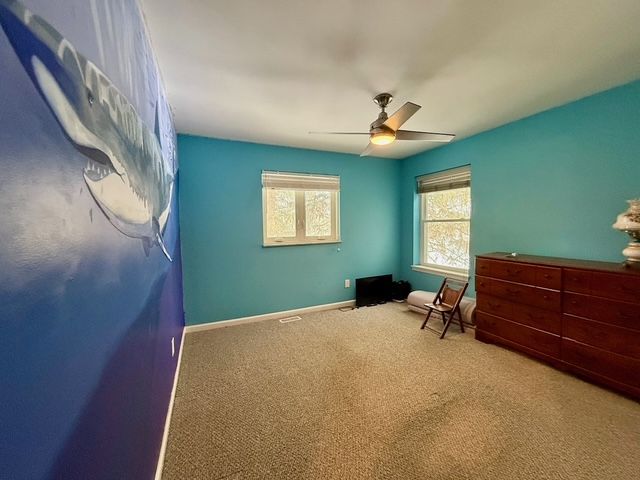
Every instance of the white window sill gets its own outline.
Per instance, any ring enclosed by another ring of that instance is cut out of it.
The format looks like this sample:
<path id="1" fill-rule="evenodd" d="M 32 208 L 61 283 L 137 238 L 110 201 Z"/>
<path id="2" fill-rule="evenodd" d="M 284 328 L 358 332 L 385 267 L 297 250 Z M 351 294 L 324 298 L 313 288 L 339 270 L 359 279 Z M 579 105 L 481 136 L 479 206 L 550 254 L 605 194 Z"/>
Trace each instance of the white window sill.
<path id="1" fill-rule="evenodd" d="M 299 242 L 283 242 L 263 244 L 262 246 L 265 248 L 277 247 L 290 246 L 315 245 L 334 244 L 338 244 L 342 243 L 341 240 L 327 240 L 323 241 Z"/>
<path id="2" fill-rule="evenodd" d="M 412 265 L 411 268 L 413 271 L 447 277 L 458 280 L 467 281 L 469 280 L 469 276 L 468 272 L 462 272 L 458 270 L 448 269 L 445 267 L 440 267 L 421 265 Z"/>

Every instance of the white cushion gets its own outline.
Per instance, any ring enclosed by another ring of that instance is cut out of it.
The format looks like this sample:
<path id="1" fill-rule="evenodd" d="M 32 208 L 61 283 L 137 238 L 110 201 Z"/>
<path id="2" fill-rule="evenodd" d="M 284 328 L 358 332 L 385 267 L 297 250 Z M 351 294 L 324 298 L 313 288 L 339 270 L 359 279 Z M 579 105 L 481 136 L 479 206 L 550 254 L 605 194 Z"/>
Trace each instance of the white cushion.
<path id="1" fill-rule="evenodd" d="M 413 311 L 426 314 L 428 310 L 423 306 L 427 303 L 433 303 L 437 292 L 432 292 L 416 290 L 411 292 L 407 298 L 408 308 Z M 475 324 L 475 312 L 476 302 L 474 298 L 468 297 L 463 297 L 460 304 L 460 308 L 462 316 L 464 322 L 470 324 Z"/>

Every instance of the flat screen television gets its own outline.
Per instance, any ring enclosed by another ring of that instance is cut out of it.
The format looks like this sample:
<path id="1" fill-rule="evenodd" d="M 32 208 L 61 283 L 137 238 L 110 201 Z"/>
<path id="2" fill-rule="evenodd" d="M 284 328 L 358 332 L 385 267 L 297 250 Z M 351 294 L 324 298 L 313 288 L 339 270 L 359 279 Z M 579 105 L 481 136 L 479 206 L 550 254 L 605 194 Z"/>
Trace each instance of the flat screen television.
<path id="1" fill-rule="evenodd" d="M 391 300 L 392 294 L 392 274 L 384 275 L 361 278 L 356 279 L 356 307 L 369 306 L 377 305 Z"/>

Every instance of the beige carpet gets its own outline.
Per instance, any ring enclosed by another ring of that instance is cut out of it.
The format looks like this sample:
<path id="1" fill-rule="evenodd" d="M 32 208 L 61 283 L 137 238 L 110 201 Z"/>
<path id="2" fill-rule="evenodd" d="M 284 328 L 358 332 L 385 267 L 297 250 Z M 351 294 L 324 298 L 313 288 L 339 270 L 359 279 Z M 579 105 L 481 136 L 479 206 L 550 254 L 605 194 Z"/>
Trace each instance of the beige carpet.
<path id="1" fill-rule="evenodd" d="M 419 328 L 423 317 L 407 311 L 404 304 L 391 304 L 346 312 L 334 311 L 305 315 L 301 321 L 283 324 L 276 320 L 187 334 L 164 468 L 163 479 L 537 479 L 640 479 L 640 404 L 509 351 L 473 340 L 473 332 L 462 335 L 454 325 L 444 341 Z"/>

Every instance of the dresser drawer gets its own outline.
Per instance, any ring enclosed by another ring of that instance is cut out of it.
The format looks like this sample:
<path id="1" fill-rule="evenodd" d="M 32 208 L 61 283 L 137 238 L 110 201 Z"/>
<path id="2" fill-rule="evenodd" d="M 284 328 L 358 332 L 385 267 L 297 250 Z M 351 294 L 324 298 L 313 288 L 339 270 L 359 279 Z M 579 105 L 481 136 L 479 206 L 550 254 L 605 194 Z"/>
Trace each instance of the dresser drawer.
<path id="1" fill-rule="evenodd" d="M 501 279 L 519 283 L 532 284 L 535 282 L 535 266 L 513 262 L 503 262 L 493 261 L 494 265 L 492 268 L 495 273 L 495 277 Z"/>
<path id="2" fill-rule="evenodd" d="M 591 272 L 586 270 L 567 269 L 563 269 L 563 286 L 565 291 L 588 294 L 591 293 Z"/>
<path id="3" fill-rule="evenodd" d="M 500 269 L 500 262 L 494 260 L 490 260 L 481 258 L 476 258 L 475 271 L 477 275 L 493 277 L 497 277 Z"/>
<path id="4" fill-rule="evenodd" d="M 482 276 L 475 276 L 475 288 L 477 293 L 491 294 L 494 283 L 494 279 Z"/>
<path id="5" fill-rule="evenodd" d="M 481 311 L 505 318 L 511 318 L 513 309 L 512 308 L 513 303 L 500 298 L 494 297 L 485 293 L 482 293 L 477 295 L 476 304 L 477 311 Z"/>
<path id="6" fill-rule="evenodd" d="M 560 290 L 562 286 L 562 271 L 560 268 L 548 267 L 539 267 L 541 266 L 535 268 L 535 283 L 536 285 L 544 288 Z"/>
<path id="7" fill-rule="evenodd" d="M 564 337 L 586 344 L 616 353 L 640 359 L 640 332 L 581 318 L 568 315 L 563 315 L 562 333 Z"/>
<path id="8" fill-rule="evenodd" d="M 546 288 L 555 289 L 561 289 L 561 269 L 559 268 L 538 266 L 515 262 L 493 260 L 481 258 L 477 258 L 476 263 L 476 274 L 514 282 L 518 283 L 529 284 Z"/>
<path id="9" fill-rule="evenodd" d="M 477 310 L 486 313 L 552 333 L 556 334 L 560 334 L 561 330 L 561 313 L 517 303 L 501 298 L 482 293 L 477 296 Z"/>
<path id="10" fill-rule="evenodd" d="M 569 314 L 631 329 L 640 330 L 640 305 L 625 302 L 608 300 L 601 297 L 594 297 L 581 294 L 565 292 L 563 296 L 563 312 Z"/>
<path id="11" fill-rule="evenodd" d="M 497 336 L 529 348 L 552 357 L 559 358 L 560 354 L 560 337 L 543 331 L 516 323 L 479 311 L 476 315 L 476 328 L 480 330 Z"/>
<path id="12" fill-rule="evenodd" d="M 617 354 L 586 345 L 567 338 L 562 338 L 562 360 L 569 364 L 577 366 L 582 370 L 587 370 L 627 385 L 630 385 L 640 389 L 640 360 Z"/>
<path id="13" fill-rule="evenodd" d="M 490 284 L 490 293 L 495 296 L 507 299 L 517 303 L 521 303 L 554 311 L 561 311 L 561 293 L 558 291 L 539 288 L 498 280 L 492 280 Z"/>
<path id="14" fill-rule="evenodd" d="M 593 272 L 591 275 L 591 293 L 595 295 L 604 297 L 615 300 L 618 300 L 640 304 L 640 278 L 636 276 L 611 274 L 599 272 Z"/>
<path id="15" fill-rule="evenodd" d="M 561 313 L 558 311 L 553 311 L 522 304 L 514 304 L 513 306 L 511 319 L 516 322 L 520 323 L 555 334 L 560 335 L 561 331 Z"/>

